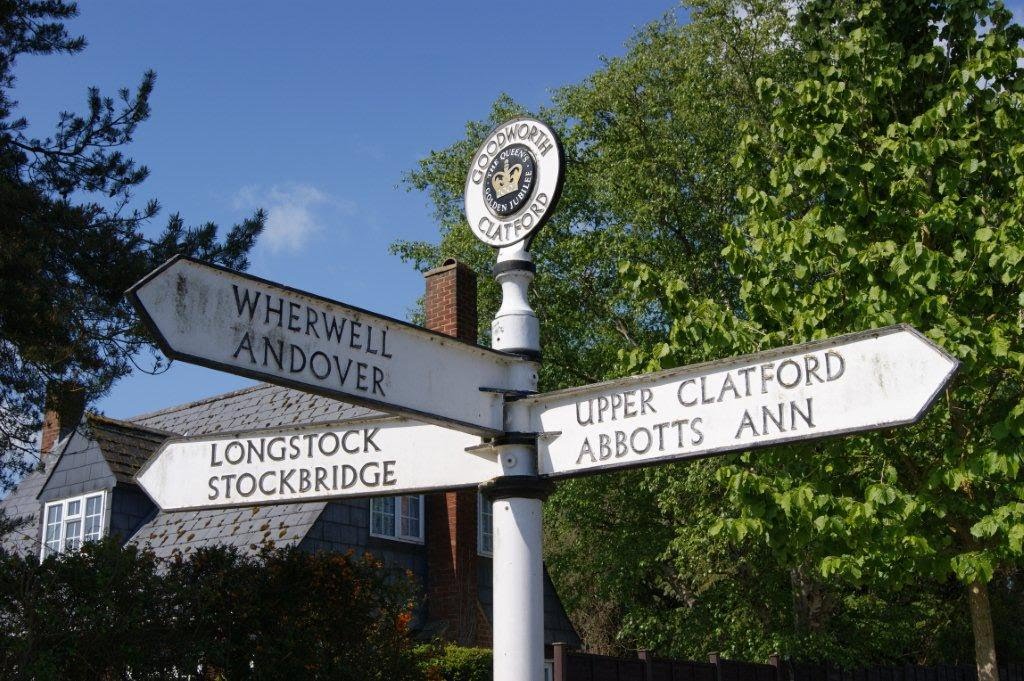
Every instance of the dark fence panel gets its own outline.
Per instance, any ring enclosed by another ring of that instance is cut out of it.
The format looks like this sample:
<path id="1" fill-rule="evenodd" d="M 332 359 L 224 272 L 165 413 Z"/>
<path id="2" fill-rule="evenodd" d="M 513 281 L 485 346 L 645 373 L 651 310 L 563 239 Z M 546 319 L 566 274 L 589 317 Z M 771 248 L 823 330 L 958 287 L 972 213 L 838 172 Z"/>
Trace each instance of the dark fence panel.
<path id="1" fill-rule="evenodd" d="M 709 654 L 709 662 L 704 662 L 656 658 L 647 651 L 640 651 L 637 658 L 621 658 L 570 651 L 561 643 L 554 646 L 555 668 L 554 681 L 977 681 L 976 669 L 973 665 L 889 666 L 875 666 L 844 670 L 831 666 L 794 663 L 780 663 L 777 656 L 773 656 L 773 664 L 762 664 L 720 659 L 717 654 Z M 1024 664 L 1013 663 L 1000 666 L 999 681 L 1024 681 Z"/>

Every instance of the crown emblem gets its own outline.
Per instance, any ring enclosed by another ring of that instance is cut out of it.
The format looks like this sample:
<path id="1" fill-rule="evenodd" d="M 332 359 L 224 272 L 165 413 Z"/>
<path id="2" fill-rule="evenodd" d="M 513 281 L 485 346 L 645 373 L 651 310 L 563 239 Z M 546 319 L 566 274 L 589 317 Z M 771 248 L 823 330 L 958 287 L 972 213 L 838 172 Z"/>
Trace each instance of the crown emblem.
<path id="1" fill-rule="evenodd" d="M 510 168 L 506 158 L 503 170 L 494 173 L 491 182 L 496 194 L 496 198 L 500 198 L 519 189 L 519 182 L 523 169 L 522 165 L 517 163 Z"/>

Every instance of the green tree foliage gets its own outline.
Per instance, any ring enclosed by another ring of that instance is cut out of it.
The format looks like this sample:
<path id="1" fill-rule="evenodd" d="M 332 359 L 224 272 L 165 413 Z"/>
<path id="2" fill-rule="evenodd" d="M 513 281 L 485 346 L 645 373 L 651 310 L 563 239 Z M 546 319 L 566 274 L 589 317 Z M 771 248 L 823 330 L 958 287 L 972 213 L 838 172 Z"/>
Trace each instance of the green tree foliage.
<path id="1" fill-rule="evenodd" d="M 262 211 L 235 226 L 219 241 L 214 223 L 189 228 L 179 215 L 171 215 L 162 231 L 150 225 L 160 210 L 156 200 L 133 208 L 134 193 L 149 171 L 121 151 L 150 114 L 149 101 L 156 75 L 147 71 L 136 90 L 122 89 L 115 98 L 102 95 L 95 87 L 88 90 L 85 114 L 61 113 L 51 136 L 35 137 L 13 98 L 16 60 L 22 55 L 73 54 L 85 49 L 85 38 L 70 35 L 63 22 L 77 15 L 76 4 L 60 1 L 3 0 L 0 4 L 0 212 L 4 242 L 0 258 L 0 487 L 11 485 L 32 461 L 24 455 L 39 425 L 47 386 L 77 386 L 86 402 L 104 394 L 115 380 L 131 372 L 138 355 L 152 346 L 123 295 L 126 288 L 171 255 L 183 253 L 244 270 L 247 253 L 265 224 Z"/>
<path id="2" fill-rule="evenodd" d="M 418 667 L 424 681 L 490 681 L 493 677 L 493 652 L 487 648 L 464 647 L 452 644 L 434 643 L 417 646 L 414 650 L 415 655 L 419 658 Z"/>
<path id="3" fill-rule="evenodd" d="M 674 318 L 669 352 L 647 357 L 647 366 L 671 366 L 689 357 L 696 345 L 709 356 L 745 352 L 900 322 L 910 323 L 963 361 L 960 373 L 925 422 L 911 429 L 819 444 L 768 449 L 718 471 L 735 512 L 714 527 L 740 542 L 749 536 L 769 547 L 779 564 L 803 569 L 803 588 L 814 593 L 827 580 L 896 594 L 926 582 L 944 589 L 953 578 L 965 586 L 963 619 L 970 612 L 981 679 L 993 679 L 995 661 L 989 591 L 1002 603 L 1013 598 L 1024 552 L 1024 483 L 1020 476 L 1024 434 L 1024 107 L 1020 41 L 1024 33 L 998 1 L 809 2 L 801 9 L 792 34 L 806 46 L 796 84 L 760 79 L 759 99 L 771 109 L 771 126 L 747 129 L 735 161 L 754 180 L 738 188 L 744 218 L 727 223 L 725 257 L 732 272 L 741 279 L 739 315 L 642 266 L 629 270 L 638 289 L 653 289 Z M 1019 656 L 1021 643 L 1002 639 L 1004 654 Z"/>
<path id="4" fill-rule="evenodd" d="M 993 425 L 990 442 L 960 459 L 939 452 L 949 442 L 946 398 L 928 422 L 917 430 L 563 482 L 546 507 L 546 560 L 572 617 L 588 644 L 602 650 L 642 645 L 664 654 L 699 659 L 712 649 L 740 659 L 763 659 L 773 650 L 795 658 L 848 664 L 957 661 L 971 658 L 967 592 L 951 576 L 951 509 L 915 496 L 925 483 L 937 498 L 957 493 L 972 510 L 965 533 L 982 547 L 957 554 L 963 575 L 993 559 L 993 610 L 1004 656 L 1019 658 L 1022 574 L 1012 554 L 1015 522 L 1014 395 L 1020 400 L 1019 362 L 1019 225 L 1013 216 L 1021 193 L 1010 170 L 1019 140 L 1013 57 L 1017 32 L 998 11 L 980 39 L 972 31 L 981 3 L 748 3 L 719 1 L 690 5 L 688 25 L 669 19 L 640 31 L 622 59 L 612 59 L 583 83 L 556 91 L 552 108 L 538 112 L 561 130 L 570 163 L 566 188 L 556 216 L 533 243 L 538 269 L 533 301 L 543 324 L 543 389 L 716 358 L 899 321 L 911 321 L 966 362 L 954 397 L 970 383 L 972 352 L 984 363 L 1000 351 L 1001 363 L 970 389 L 1006 426 Z M 487 272 L 494 254 L 475 240 L 461 216 L 462 190 L 471 153 L 492 126 L 522 109 L 502 97 L 488 120 L 468 124 L 466 138 L 426 158 L 410 176 L 410 186 L 429 192 L 442 227 L 440 244 L 396 244 L 396 250 L 422 268 L 456 256 Z M 497 290 L 483 277 L 480 318 L 487 323 L 497 306 Z M 966 401 L 957 422 L 982 429 Z M 913 461 L 922 482 L 914 482 L 904 460 Z M 952 248 L 953 235 L 962 230 L 959 257 Z M 959 100 L 955 88 L 978 93 Z M 990 177 L 992 162 L 1005 174 Z"/>
<path id="5" fill-rule="evenodd" d="M 422 678 L 416 670 L 408 628 L 411 617 L 411 582 L 407 578 L 387 573 L 376 560 L 329 553 L 310 554 L 294 549 L 267 551 L 254 558 L 225 547 L 203 548 L 186 558 L 161 563 L 150 553 L 108 541 L 86 544 L 81 551 L 39 561 L 35 555 L 20 557 L 0 553 L 0 679 L 259 679 L 287 677 L 296 679 L 407 680 Z"/>

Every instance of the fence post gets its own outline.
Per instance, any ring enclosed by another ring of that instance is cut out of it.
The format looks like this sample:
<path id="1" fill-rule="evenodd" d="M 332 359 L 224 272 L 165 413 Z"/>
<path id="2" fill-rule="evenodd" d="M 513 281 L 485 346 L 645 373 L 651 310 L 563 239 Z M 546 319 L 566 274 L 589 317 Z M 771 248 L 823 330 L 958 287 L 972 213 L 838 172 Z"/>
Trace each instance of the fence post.
<path id="1" fill-rule="evenodd" d="M 708 660 L 711 665 L 713 665 L 715 681 L 722 681 L 721 669 L 720 665 L 721 659 L 719 651 L 708 654 Z"/>
<path id="2" fill-rule="evenodd" d="M 780 655 L 777 653 L 771 653 L 769 660 L 769 664 L 775 668 L 775 675 L 776 681 L 784 681 Z"/>
<path id="3" fill-rule="evenodd" d="M 645 681 L 653 681 L 654 676 L 653 659 L 653 653 L 649 650 L 645 649 L 641 649 L 637 651 L 638 658 L 642 661 L 644 668 L 644 677 Z"/>
<path id="4" fill-rule="evenodd" d="M 567 644 L 563 642 L 553 643 L 553 681 L 567 681 Z"/>

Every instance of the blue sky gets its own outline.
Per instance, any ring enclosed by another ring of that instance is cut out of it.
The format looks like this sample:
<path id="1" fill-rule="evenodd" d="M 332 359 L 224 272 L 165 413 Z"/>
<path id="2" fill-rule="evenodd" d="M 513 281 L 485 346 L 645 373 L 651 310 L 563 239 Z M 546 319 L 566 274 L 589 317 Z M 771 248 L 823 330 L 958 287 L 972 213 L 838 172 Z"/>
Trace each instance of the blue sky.
<path id="1" fill-rule="evenodd" d="M 580 80 L 600 66 L 600 57 L 623 54 L 625 41 L 641 26 L 674 9 L 673 0 L 465 2 L 147 2 L 85 1 L 69 29 L 86 36 L 90 46 L 80 55 L 23 58 L 17 65 L 19 113 L 28 117 L 36 135 L 50 131 L 59 110 L 82 110 L 87 86 L 95 85 L 111 95 L 121 86 L 135 86 L 146 68 L 158 72 L 151 119 L 142 126 L 129 153 L 152 170 L 138 199 L 158 198 L 165 209 L 156 226 L 172 211 L 180 212 L 189 225 L 212 220 L 227 227 L 260 206 L 270 211 L 270 226 L 252 255 L 251 273 L 403 319 L 424 289 L 421 276 L 387 251 L 394 239 L 437 238 L 426 196 L 401 188 L 401 178 L 422 156 L 459 138 L 467 120 L 484 117 L 495 97 L 505 91 L 532 109 L 548 102 L 552 89 Z M 154 377 L 137 374 L 118 383 L 98 407 L 108 415 L 122 418 L 248 385 L 248 380 L 176 362 L 169 372 Z"/>

